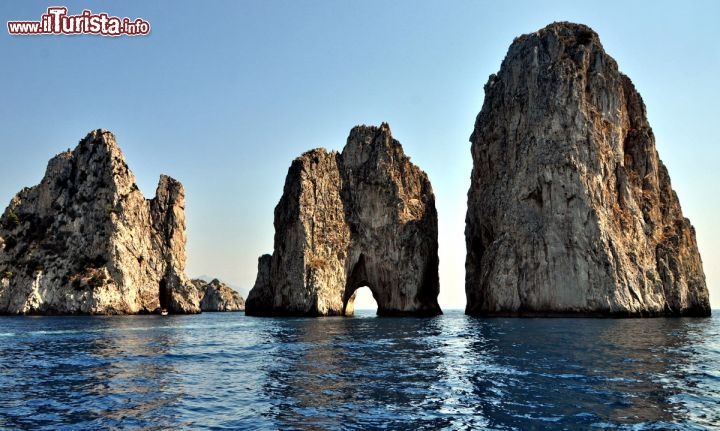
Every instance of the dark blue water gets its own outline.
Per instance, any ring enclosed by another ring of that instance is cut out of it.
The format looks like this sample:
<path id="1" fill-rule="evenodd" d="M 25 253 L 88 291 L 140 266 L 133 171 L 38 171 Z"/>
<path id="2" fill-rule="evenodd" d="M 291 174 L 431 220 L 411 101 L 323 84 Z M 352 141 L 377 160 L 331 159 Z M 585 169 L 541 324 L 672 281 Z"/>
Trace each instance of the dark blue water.
<path id="1" fill-rule="evenodd" d="M 311 430 L 344 429 L 487 429 L 510 430 L 559 429 L 717 429 L 720 425 L 720 318 L 634 320 L 570 319 L 474 319 L 452 311 L 434 319 L 380 319 L 365 311 L 355 318 L 285 319 L 250 318 L 238 313 L 211 313 L 195 316 L 55 317 L 0 317 L 0 429 L 288 429 Z"/>

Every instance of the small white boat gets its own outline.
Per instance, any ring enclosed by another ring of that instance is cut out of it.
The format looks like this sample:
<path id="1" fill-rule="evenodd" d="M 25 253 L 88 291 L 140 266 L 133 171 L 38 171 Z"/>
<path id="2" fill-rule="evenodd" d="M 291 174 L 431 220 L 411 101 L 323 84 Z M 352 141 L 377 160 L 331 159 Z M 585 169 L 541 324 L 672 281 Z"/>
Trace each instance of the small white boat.
<path id="1" fill-rule="evenodd" d="M 161 309 L 161 313 L 159 313 L 163 316 L 167 316 L 169 313 L 167 309 Z"/>

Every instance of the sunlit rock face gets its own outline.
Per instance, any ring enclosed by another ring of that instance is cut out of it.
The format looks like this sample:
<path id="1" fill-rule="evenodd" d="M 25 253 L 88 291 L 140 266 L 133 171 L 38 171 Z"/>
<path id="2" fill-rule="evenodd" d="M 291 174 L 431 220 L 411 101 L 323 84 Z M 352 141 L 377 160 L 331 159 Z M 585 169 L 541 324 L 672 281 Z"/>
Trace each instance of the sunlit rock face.
<path id="1" fill-rule="evenodd" d="M 666 168 L 659 159 L 643 102 L 629 78 L 619 72 L 616 62 L 605 53 L 596 32 L 583 25 L 556 22 L 537 32 L 514 39 L 497 75 L 491 75 L 485 87 L 485 100 L 471 137 L 473 164 L 466 222 L 466 277 L 467 313 L 484 315 L 561 314 L 640 316 L 649 315 L 710 315 L 708 292 L 693 227 L 683 215 Z"/>
<path id="2" fill-rule="evenodd" d="M 226 312 L 244 311 L 245 307 L 245 302 L 241 295 L 226 284 L 216 278 L 209 282 L 198 279 L 192 281 L 198 291 L 201 298 L 200 307 L 203 312 L 217 312 L 221 311 Z"/>
<path id="3" fill-rule="evenodd" d="M 441 313 L 437 300 L 438 293 L 437 216 L 432 189 L 426 174 L 410 162 L 399 142 L 393 139 L 388 125 L 378 127 L 358 126 L 352 129 L 342 153 L 317 149 L 307 152 L 293 162 L 288 172 L 283 195 L 275 210 L 275 242 L 273 254 L 260 257 L 257 280 L 246 301 L 246 313 L 253 315 L 339 315 L 352 314 L 355 290 L 368 285 L 377 303 L 379 315 L 433 315 Z"/>
<path id="4" fill-rule="evenodd" d="M 113 135 L 109 131 L 95 130 L 82 139 L 74 150 L 61 153 L 50 160 L 44 177 L 39 185 L 21 190 L 12 200 L 0 219 L 0 314 L 127 314 L 155 312 L 163 308 L 175 313 L 195 313 L 201 311 L 197 291 L 185 276 L 185 196 L 183 186 L 177 181 L 165 175 L 160 177 L 155 199 L 144 199 Z"/>

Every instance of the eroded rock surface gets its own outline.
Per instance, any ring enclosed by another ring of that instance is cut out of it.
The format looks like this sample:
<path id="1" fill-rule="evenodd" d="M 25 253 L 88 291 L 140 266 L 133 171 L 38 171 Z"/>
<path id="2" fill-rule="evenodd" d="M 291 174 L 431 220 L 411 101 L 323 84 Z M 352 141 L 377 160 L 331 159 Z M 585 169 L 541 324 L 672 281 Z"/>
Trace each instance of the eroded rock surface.
<path id="1" fill-rule="evenodd" d="M 229 312 L 244 311 L 245 307 L 245 302 L 240 294 L 226 284 L 216 279 L 208 282 L 198 279 L 192 281 L 201 297 L 200 303 L 200 307 L 203 312 Z"/>
<path id="2" fill-rule="evenodd" d="M 275 210 L 275 229 L 274 252 L 259 259 L 257 280 L 247 299 L 245 313 L 253 315 L 335 315 L 352 314 L 355 291 L 360 287 L 368 286 L 375 297 L 380 315 L 432 315 L 441 313 L 437 300 L 438 292 L 437 217 L 431 185 L 426 174 L 410 162 L 399 142 L 393 139 L 387 123 L 379 127 L 358 126 L 352 129 L 342 153 L 317 149 L 307 152 L 293 162 L 288 172 L 283 195 Z"/>
<path id="3" fill-rule="evenodd" d="M 76 148 L 60 154 L 50 160 L 44 177 L 39 185 L 21 190 L 11 201 L 0 220 L 0 313 L 13 314 L 127 314 L 155 312 L 162 308 L 178 313 L 200 313 L 200 302 L 196 289 L 185 276 L 185 199 L 183 185 L 168 176 L 161 176 L 154 199 L 146 200 L 138 188 L 113 135 L 109 131 L 95 130 L 82 139 Z"/>
<path id="4" fill-rule="evenodd" d="M 515 39 L 497 75 L 492 75 L 485 86 L 485 100 L 471 137 L 473 166 L 466 224 L 467 257 L 466 266 L 467 314 L 546 314 L 567 313 L 613 315 L 710 315 L 708 292 L 693 227 L 683 215 L 666 168 L 659 159 L 643 102 L 629 78 L 619 72 L 616 62 L 605 53 L 596 33 L 586 26 L 567 23 L 555 23 L 535 33 Z"/>

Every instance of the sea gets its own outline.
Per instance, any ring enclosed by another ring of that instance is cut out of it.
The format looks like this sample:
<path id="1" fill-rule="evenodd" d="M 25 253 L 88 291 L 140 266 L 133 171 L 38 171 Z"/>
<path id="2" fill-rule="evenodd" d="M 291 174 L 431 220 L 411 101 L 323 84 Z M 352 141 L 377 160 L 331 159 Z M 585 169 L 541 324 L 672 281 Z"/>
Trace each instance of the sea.
<path id="1" fill-rule="evenodd" d="M 144 316 L 0 317 L 0 429 L 63 430 L 137 429 L 142 430 L 611 430 L 720 430 L 720 311 L 710 318 L 600 319 L 571 318 L 474 318 L 452 309 L 435 318 L 380 318 L 371 311 L 356 311 L 355 317 L 301 318 L 257 318 L 238 313 L 208 313 L 185 316 Z"/>

